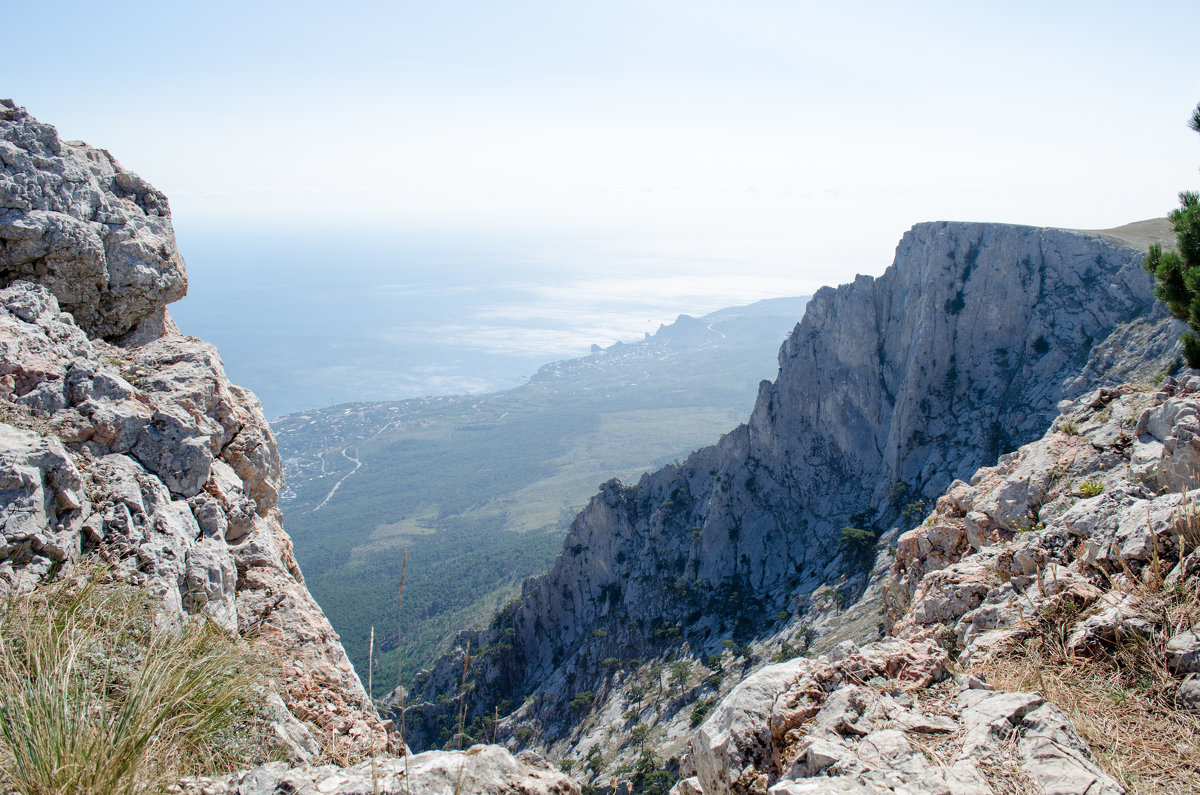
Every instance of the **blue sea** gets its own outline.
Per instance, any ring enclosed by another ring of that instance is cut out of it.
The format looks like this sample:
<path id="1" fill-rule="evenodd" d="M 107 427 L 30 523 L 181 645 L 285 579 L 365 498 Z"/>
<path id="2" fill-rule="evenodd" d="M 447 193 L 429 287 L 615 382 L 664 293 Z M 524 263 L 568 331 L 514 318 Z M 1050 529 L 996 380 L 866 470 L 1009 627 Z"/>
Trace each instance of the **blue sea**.
<path id="1" fill-rule="evenodd" d="M 184 332 L 216 343 L 231 379 L 257 392 L 269 417 L 340 403 L 500 390 L 521 384 L 543 363 L 586 354 L 592 345 L 634 340 L 685 313 L 695 315 L 764 298 L 812 292 L 814 285 L 786 269 L 755 276 L 731 258 L 676 250 L 668 243 L 614 245 L 605 240 L 371 232 L 323 227 L 318 221 L 309 229 L 224 230 L 217 228 L 177 229 L 178 242 L 188 264 L 189 293 L 170 310 Z"/>

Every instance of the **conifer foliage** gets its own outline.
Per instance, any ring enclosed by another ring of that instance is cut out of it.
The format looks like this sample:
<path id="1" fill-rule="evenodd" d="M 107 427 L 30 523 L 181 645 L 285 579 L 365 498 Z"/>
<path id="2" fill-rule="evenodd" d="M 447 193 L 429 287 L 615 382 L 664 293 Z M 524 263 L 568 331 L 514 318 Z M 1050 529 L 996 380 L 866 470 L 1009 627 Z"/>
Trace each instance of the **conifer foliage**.
<path id="1" fill-rule="evenodd" d="M 1186 191 L 1180 194 L 1181 207 L 1170 212 L 1168 217 L 1176 234 L 1178 251 L 1164 252 L 1158 243 L 1151 246 L 1144 265 L 1157 279 L 1156 295 L 1165 303 L 1173 315 L 1187 322 L 1191 330 L 1181 336 L 1188 367 L 1200 367 L 1200 320 L 1200 192 Z M 1200 103 L 1192 113 L 1189 126 L 1200 134 Z"/>

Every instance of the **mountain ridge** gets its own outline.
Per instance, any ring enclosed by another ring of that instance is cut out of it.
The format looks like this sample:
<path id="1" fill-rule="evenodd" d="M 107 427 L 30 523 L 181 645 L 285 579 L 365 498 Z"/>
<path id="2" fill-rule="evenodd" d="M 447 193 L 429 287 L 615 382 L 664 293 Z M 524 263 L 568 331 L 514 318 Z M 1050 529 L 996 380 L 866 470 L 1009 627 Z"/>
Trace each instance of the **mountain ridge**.
<path id="1" fill-rule="evenodd" d="M 692 662 L 693 682 L 699 658 L 720 652 L 723 642 L 794 640 L 827 586 L 851 603 L 867 585 L 866 573 L 853 571 L 854 549 L 840 540 L 838 528 L 852 522 L 886 538 L 904 528 L 903 508 L 935 497 L 951 482 L 1045 431 L 1060 402 L 1105 381 L 1113 383 L 1163 368 L 1176 355 L 1178 327 L 1152 297 L 1152 278 L 1140 268 L 1141 252 L 1087 236 L 1048 228 L 936 222 L 915 226 L 898 244 L 896 262 L 881 276 L 817 291 L 798 327 L 781 348 L 779 378 L 763 384 L 751 419 L 718 442 L 629 486 L 611 480 L 576 520 L 552 572 L 523 586 L 522 598 L 497 615 L 489 631 L 469 636 L 475 651 L 468 717 L 527 701 L 500 733 L 525 727 L 523 744 L 580 760 L 596 741 L 587 723 L 600 714 L 621 715 L 622 686 L 646 671 L 645 661 L 679 653 Z M 437 742 L 437 694 L 456 698 L 462 668 L 461 648 L 414 687 L 415 743 Z M 1112 355 L 1113 340 L 1137 339 L 1140 353 L 1124 359 Z M 568 705 L 583 691 L 592 699 L 582 712 Z M 611 655 L 617 669 L 599 664 Z M 627 739 L 632 725 L 616 732 Z"/>

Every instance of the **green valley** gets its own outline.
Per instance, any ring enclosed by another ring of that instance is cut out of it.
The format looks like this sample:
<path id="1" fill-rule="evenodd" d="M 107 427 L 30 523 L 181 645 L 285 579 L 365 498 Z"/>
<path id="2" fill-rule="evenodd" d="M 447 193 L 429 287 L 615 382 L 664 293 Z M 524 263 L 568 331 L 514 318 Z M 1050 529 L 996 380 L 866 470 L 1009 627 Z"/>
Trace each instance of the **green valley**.
<path id="1" fill-rule="evenodd" d="M 374 685 L 378 695 L 396 685 L 397 601 L 403 555 L 408 553 L 400 644 L 406 677 L 433 660 L 444 640 L 486 618 L 529 576 L 545 570 L 559 551 L 566 528 L 601 482 L 615 476 L 628 480 L 712 442 L 750 414 L 760 380 L 775 376 L 778 346 L 803 313 L 807 298 L 786 298 L 722 310 L 697 319 L 685 315 L 637 343 L 619 343 L 585 357 L 544 365 L 525 385 L 505 392 L 343 405 L 281 417 L 273 422 L 289 485 L 282 498 L 286 524 L 311 591 L 326 612 L 365 681 L 371 628 L 375 629 Z"/>

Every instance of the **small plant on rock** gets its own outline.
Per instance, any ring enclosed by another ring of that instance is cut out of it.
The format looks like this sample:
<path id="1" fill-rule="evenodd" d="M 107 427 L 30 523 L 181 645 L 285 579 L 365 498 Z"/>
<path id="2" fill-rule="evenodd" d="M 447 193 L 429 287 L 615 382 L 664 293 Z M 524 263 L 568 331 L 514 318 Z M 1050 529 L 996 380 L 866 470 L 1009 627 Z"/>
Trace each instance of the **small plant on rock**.
<path id="1" fill-rule="evenodd" d="M 1104 492 L 1104 485 L 1098 481 L 1094 480 L 1087 480 L 1079 484 L 1079 495 L 1083 498 L 1090 498 L 1098 496 Z"/>
<path id="2" fill-rule="evenodd" d="M 699 699 L 694 705 L 690 713 L 690 725 L 694 728 L 701 725 L 711 711 L 716 700 L 712 698 Z"/>
<path id="3" fill-rule="evenodd" d="M 837 543 L 837 551 L 844 551 L 850 559 L 861 563 L 866 561 L 874 548 L 877 538 L 876 534 L 869 530 L 847 526 L 840 531 Z"/>
<path id="4" fill-rule="evenodd" d="M 591 691 L 581 691 L 574 696 L 567 705 L 572 710 L 585 710 L 591 706 L 594 700 L 594 693 Z"/>

